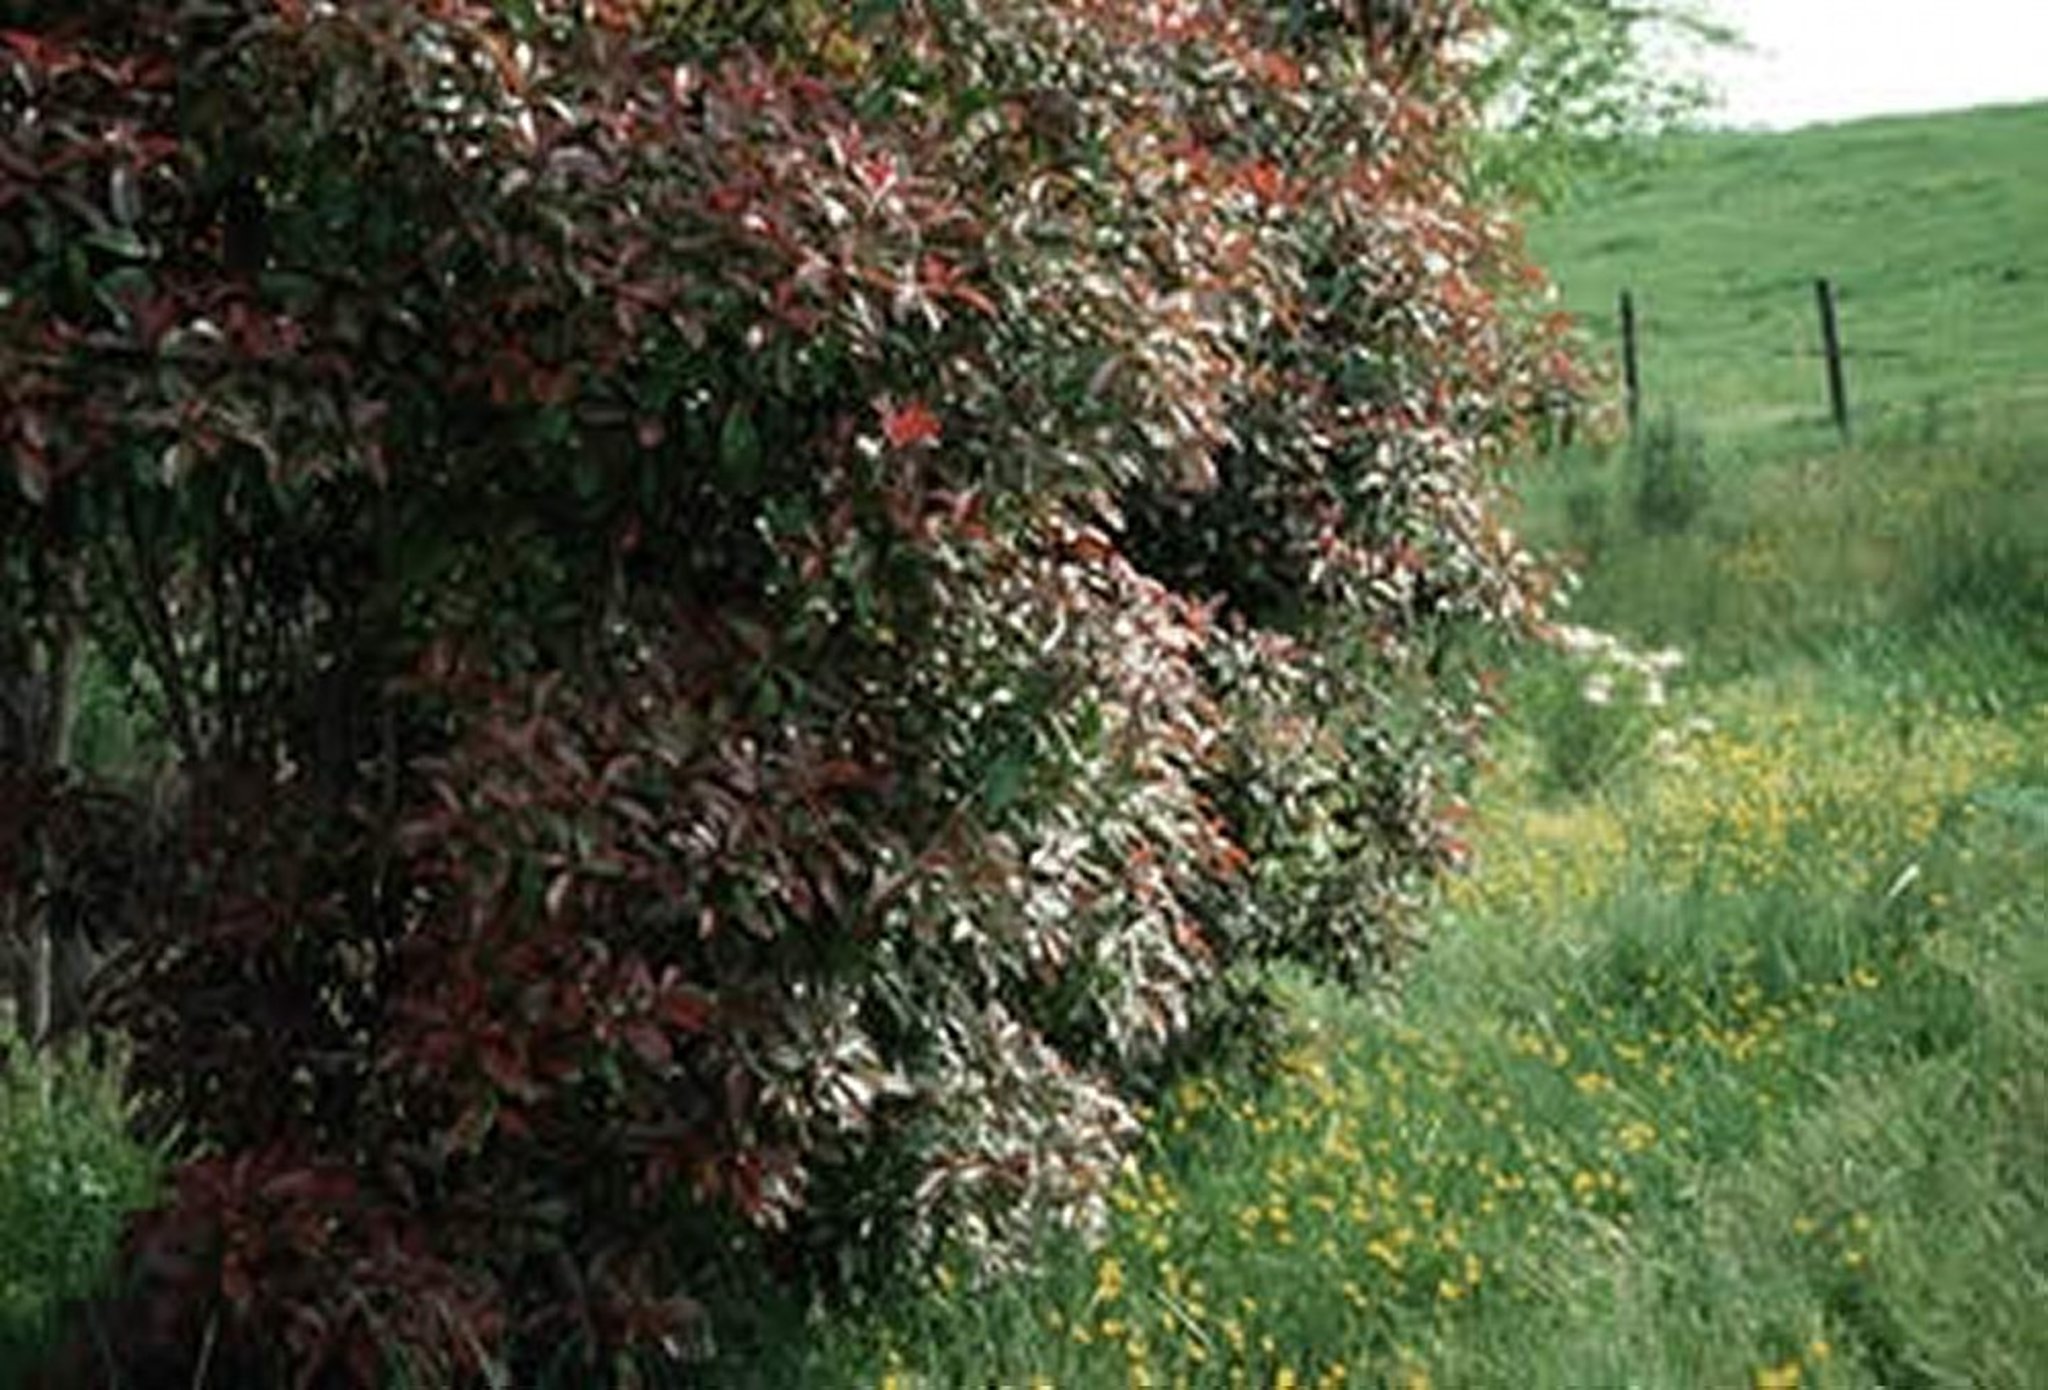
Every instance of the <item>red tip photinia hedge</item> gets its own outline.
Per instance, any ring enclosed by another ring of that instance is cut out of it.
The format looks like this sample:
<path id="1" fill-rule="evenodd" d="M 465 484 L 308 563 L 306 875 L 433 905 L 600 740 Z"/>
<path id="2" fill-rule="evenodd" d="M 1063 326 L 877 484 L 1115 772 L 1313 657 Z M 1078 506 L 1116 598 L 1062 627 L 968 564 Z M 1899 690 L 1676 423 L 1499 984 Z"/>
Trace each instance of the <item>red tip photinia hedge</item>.
<path id="1" fill-rule="evenodd" d="M 1476 629 L 1516 630 L 1541 604 L 1536 572 L 1498 521 L 1495 465 L 1535 400 L 1569 377 L 1507 223 L 1468 199 L 1460 67 L 1476 36 L 1461 2 L 921 0 L 874 6 L 767 6 L 716 31 L 686 6 L 459 0 L 232 0 L 219 4 L 12 4 L 0 42 L 0 610 L 28 648 L 81 626 L 164 750 L 107 1009 L 133 1039 L 135 1082 L 180 1124 L 194 1155 L 129 1241 L 134 1365 L 308 1381 L 527 1375 L 547 1356 L 692 1355 L 705 1339 L 701 1298 L 739 1247 L 811 1276 L 960 1242 L 1000 1260 L 1044 1222 L 1091 1223 L 1135 1124 L 1132 1091 L 1244 966 L 1286 957 L 1357 979 L 1398 955 L 1431 874 L 1456 853 L 1447 794 L 1483 709 L 1458 656 Z M 104 788 L 78 770 L 9 780 L 7 864 L 30 864 L 39 815 Z"/>

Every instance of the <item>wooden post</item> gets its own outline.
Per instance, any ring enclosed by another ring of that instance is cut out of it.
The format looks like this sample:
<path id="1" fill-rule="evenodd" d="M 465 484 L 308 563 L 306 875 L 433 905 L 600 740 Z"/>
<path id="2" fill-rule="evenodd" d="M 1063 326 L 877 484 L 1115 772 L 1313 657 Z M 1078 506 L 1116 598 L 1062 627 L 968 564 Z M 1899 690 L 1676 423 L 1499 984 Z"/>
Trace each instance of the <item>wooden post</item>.
<path id="1" fill-rule="evenodd" d="M 1623 361 L 1628 421 L 1632 436 L 1638 432 L 1641 408 L 1641 390 L 1636 311 L 1632 292 L 1625 288 L 1620 295 L 1620 317 L 1623 346 Z"/>
<path id="2" fill-rule="evenodd" d="M 1835 288 L 1831 279 L 1823 277 L 1816 280 L 1816 292 L 1820 314 L 1831 410 L 1837 428 L 1844 440 L 1849 439 L 1851 431 L 1842 357 Z"/>

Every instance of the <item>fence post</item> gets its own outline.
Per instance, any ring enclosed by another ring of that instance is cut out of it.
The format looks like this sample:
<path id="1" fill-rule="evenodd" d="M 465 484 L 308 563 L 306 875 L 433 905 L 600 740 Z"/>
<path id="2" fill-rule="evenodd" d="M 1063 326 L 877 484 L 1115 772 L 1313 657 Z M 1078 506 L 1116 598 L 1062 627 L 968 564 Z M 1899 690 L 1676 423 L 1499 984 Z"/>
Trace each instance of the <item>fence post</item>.
<path id="1" fill-rule="evenodd" d="M 1830 279 L 1822 277 L 1816 280 L 1816 293 L 1820 314 L 1831 410 L 1836 427 L 1845 441 L 1850 437 L 1851 429 L 1843 366 L 1835 287 Z"/>
<path id="2" fill-rule="evenodd" d="M 1641 388 L 1636 311 L 1632 291 L 1623 288 L 1620 295 L 1620 319 L 1623 344 L 1623 359 L 1627 414 L 1631 435 L 1638 433 L 1641 405 Z"/>

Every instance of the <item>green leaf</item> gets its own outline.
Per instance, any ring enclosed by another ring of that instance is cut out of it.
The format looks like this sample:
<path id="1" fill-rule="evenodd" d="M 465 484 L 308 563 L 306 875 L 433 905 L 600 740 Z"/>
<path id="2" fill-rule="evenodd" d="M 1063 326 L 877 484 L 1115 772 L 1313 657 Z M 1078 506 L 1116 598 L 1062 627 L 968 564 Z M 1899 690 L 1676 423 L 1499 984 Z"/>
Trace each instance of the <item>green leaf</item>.
<path id="1" fill-rule="evenodd" d="M 81 239 L 85 245 L 131 261 L 151 260 L 153 253 L 149 243 L 130 228 L 110 226 L 90 233 Z"/>
<path id="2" fill-rule="evenodd" d="M 127 312 L 124 301 L 145 299 L 154 291 L 154 281 L 149 271 L 141 266 L 132 264 L 121 266 L 99 278 L 95 286 L 95 295 L 101 305 L 111 314 L 125 319 Z"/>
<path id="3" fill-rule="evenodd" d="M 266 299 L 295 311 L 303 312 L 318 304 L 322 287 L 317 279 L 302 273 L 280 270 L 266 270 L 260 274 L 258 282 L 260 290 Z"/>
<path id="4" fill-rule="evenodd" d="M 24 498 L 32 504 L 39 506 L 46 502 L 49 494 L 49 479 L 47 471 L 40 457 L 23 451 L 16 456 L 16 480 Z"/>
<path id="5" fill-rule="evenodd" d="M 983 786 L 984 805 L 992 812 L 999 812 L 1016 803 L 1024 791 L 1028 776 L 1029 766 L 1027 758 L 1013 748 L 994 757 L 989 764 Z"/>
<path id="6" fill-rule="evenodd" d="M 720 432 L 718 447 L 718 469 L 721 481 L 733 485 L 747 485 L 757 480 L 761 458 L 761 442 L 750 413 L 745 405 L 735 405 L 728 411 Z"/>
<path id="7" fill-rule="evenodd" d="M 500 17 L 522 38 L 532 36 L 540 27 L 540 14 L 534 0 L 496 0 L 495 7 Z"/>

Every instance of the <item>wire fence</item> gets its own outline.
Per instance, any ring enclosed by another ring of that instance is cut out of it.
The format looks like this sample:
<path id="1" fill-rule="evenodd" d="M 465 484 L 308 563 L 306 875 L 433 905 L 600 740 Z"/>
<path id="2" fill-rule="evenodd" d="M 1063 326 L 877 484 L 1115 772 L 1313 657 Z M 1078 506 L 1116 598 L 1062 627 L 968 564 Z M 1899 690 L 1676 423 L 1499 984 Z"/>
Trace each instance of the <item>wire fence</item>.
<path id="1" fill-rule="evenodd" d="M 1817 277 L 1813 285 L 1819 321 L 1821 346 L 1818 352 L 1781 348 L 1772 351 L 1773 356 L 1803 358 L 1817 356 L 1822 360 L 1832 422 L 1845 442 L 1852 437 L 1851 411 L 1845 365 L 1848 354 L 1843 342 L 1836 283 L 1829 277 Z M 1623 377 L 1627 416 L 1632 437 L 1640 434 L 1642 420 L 1643 380 L 1639 319 L 1634 291 L 1626 287 L 1620 292 L 1618 308 L 1623 360 Z M 1908 356 L 1904 351 L 1864 348 L 1856 354 L 1863 357 Z"/>

